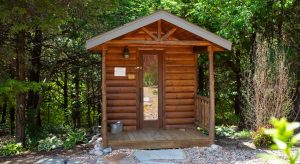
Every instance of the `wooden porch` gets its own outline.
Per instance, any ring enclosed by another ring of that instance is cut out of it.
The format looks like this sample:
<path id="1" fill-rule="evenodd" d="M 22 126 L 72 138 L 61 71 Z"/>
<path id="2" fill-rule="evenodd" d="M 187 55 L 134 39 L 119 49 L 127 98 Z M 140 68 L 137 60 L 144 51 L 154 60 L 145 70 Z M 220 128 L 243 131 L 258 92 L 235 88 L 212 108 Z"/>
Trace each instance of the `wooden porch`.
<path id="1" fill-rule="evenodd" d="M 145 129 L 134 131 L 125 131 L 121 133 L 117 134 L 109 134 L 108 141 L 109 146 L 115 149 L 118 148 L 122 148 L 145 149 L 149 149 L 172 148 L 181 148 L 199 146 L 209 146 L 210 142 L 209 136 L 205 135 L 193 128 L 194 129 L 170 129 L 166 130 L 162 129 Z"/>

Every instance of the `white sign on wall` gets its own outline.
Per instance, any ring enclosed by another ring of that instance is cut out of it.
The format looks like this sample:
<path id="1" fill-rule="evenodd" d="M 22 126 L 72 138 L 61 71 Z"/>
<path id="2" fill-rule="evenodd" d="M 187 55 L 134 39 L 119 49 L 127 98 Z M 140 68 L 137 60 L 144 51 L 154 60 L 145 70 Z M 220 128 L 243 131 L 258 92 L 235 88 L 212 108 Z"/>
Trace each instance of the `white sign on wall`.
<path id="1" fill-rule="evenodd" d="M 126 76 L 126 68 L 122 67 L 115 67 L 114 70 L 114 76 Z"/>

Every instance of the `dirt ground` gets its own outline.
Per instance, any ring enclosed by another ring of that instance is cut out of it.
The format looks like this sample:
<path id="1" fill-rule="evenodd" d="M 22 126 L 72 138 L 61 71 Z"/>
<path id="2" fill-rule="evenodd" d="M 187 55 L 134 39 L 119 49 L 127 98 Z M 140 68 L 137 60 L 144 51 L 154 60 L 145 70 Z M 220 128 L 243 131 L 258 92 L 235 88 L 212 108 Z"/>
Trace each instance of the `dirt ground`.
<path id="1" fill-rule="evenodd" d="M 82 144 L 84 145 L 77 145 L 74 149 L 68 150 L 56 150 L 48 152 L 43 152 L 45 151 L 39 152 L 25 152 L 21 154 L 13 156 L 7 157 L 1 157 L 0 159 L 0 163 L 2 164 L 6 164 L 25 163 L 34 163 L 44 158 L 50 157 L 53 158 L 62 158 L 69 157 L 67 158 L 79 156 L 86 154 L 91 148 L 92 147 Z"/>
<path id="2" fill-rule="evenodd" d="M 157 87 L 144 87 L 144 117 L 145 120 L 157 120 L 158 118 L 158 91 Z M 149 98 L 149 101 L 145 101 L 148 98 Z M 146 97 L 147 97 L 146 99 L 145 98 Z"/>

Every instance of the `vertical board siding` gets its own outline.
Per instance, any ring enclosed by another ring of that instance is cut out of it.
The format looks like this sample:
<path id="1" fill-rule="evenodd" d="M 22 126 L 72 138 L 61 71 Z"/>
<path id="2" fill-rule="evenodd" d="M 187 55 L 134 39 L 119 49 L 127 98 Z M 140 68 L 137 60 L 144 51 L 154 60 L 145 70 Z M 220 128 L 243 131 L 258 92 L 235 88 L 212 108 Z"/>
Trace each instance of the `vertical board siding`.
<path id="1" fill-rule="evenodd" d="M 195 100 L 194 100 L 196 88 L 196 73 L 197 67 L 195 59 L 196 59 L 192 47 L 171 47 L 166 49 L 165 53 L 166 52 L 164 60 L 165 67 L 164 78 L 164 89 L 165 95 L 164 99 L 165 119 L 165 128 L 176 128 L 192 126 L 195 121 Z"/>
<path id="2" fill-rule="evenodd" d="M 107 115 L 108 125 L 115 122 L 120 121 L 124 124 L 124 130 L 133 130 L 137 129 L 137 102 L 136 100 L 138 92 L 136 86 L 137 86 L 136 79 L 132 79 L 128 79 L 128 74 L 134 74 L 137 79 L 138 78 L 137 74 L 137 70 L 135 69 L 137 65 L 137 53 L 136 48 L 129 48 L 130 58 L 126 60 L 123 56 L 123 47 L 108 47 L 106 59 L 106 83 L 107 89 L 106 87 L 107 101 Z M 126 77 L 118 77 L 114 76 L 114 67 L 126 67 Z"/>

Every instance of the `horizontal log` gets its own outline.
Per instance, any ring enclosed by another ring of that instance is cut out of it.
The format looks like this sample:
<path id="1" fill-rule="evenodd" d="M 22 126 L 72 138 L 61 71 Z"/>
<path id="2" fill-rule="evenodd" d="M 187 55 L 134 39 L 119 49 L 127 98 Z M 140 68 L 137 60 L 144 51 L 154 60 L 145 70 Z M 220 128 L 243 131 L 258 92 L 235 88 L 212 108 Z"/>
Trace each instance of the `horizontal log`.
<path id="1" fill-rule="evenodd" d="M 208 101 L 210 101 L 209 97 L 206 97 L 197 95 L 196 98 L 196 99 L 206 101 L 210 102 Z"/>
<path id="2" fill-rule="evenodd" d="M 112 74 L 106 74 L 106 79 L 109 80 L 128 80 L 128 76 L 115 76 Z"/>
<path id="3" fill-rule="evenodd" d="M 165 93 L 165 98 L 168 99 L 190 99 L 194 98 L 194 95 L 196 94 L 192 93 Z"/>
<path id="4" fill-rule="evenodd" d="M 166 86 L 195 86 L 195 80 L 168 80 L 165 82 Z"/>
<path id="5" fill-rule="evenodd" d="M 108 45 L 120 45 L 133 44 L 150 45 L 179 45 L 196 46 L 208 46 L 213 45 L 210 42 L 206 41 L 188 41 L 184 40 L 176 41 L 164 41 L 146 40 L 112 40 L 105 43 Z"/>
<path id="6" fill-rule="evenodd" d="M 135 126 L 124 126 L 124 131 L 133 131 L 137 129 L 137 127 Z"/>
<path id="7" fill-rule="evenodd" d="M 136 100 L 137 95 L 135 94 L 137 93 L 111 93 L 106 95 L 108 101 L 109 100 Z"/>
<path id="8" fill-rule="evenodd" d="M 167 113 L 168 112 L 179 112 L 190 111 L 194 111 L 195 109 L 195 105 L 184 105 L 180 106 L 178 105 L 174 106 L 166 105 L 165 109 Z"/>
<path id="9" fill-rule="evenodd" d="M 166 114 L 166 118 L 194 118 L 195 116 L 195 112 L 167 112 Z"/>
<path id="10" fill-rule="evenodd" d="M 189 92 L 194 92 L 196 91 L 195 87 L 191 86 L 184 86 L 172 87 L 168 86 L 165 88 L 165 92 L 168 93 L 177 93 L 184 92 L 182 93 Z"/>
<path id="11" fill-rule="evenodd" d="M 168 129 L 194 129 L 195 127 L 195 125 L 193 124 L 185 124 L 181 125 L 166 125 L 165 128 Z"/>
<path id="12" fill-rule="evenodd" d="M 195 75 L 193 74 L 185 74 L 181 73 L 183 74 L 179 73 L 173 74 L 166 73 L 165 78 L 167 80 L 191 80 L 195 79 Z"/>
<path id="13" fill-rule="evenodd" d="M 175 119 L 167 118 L 165 122 L 166 122 L 167 125 L 174 125 L 189 124 L 193 124 L 195 122 L 195 118 L 179 118 Z"/>
<path id="14" fill-rule="evenodd" d="M 193 47 L 191 46 L 187 46 L 183 47 L 166 47 L 165 50 L 166 53 L 184 53 L 188 52 L 192 53 L 193 51 Z"/>
<path id="15" fill-rule="evenodd" d="M 181 52 L 180 50 L 178 51 L 165 51 L 166 57 L 167 58 L 174 58 L 178 56 L 178 58 L 184 58 L 188 57 L 189 58 L 194 58 L 194 54 L 195 55 L 193 52 L 187 51 Z"/>
<path id="16" fill-rule="evenodd" d="M 107 90 L 108 95 L 110 93 L 136 93 L 137 88 L 135 87 L 107 87 L 106 92 Z"/>
<path id="17" fill-rule="evenodd" d="M 135 66 L 137 65 L 137 61 L 135 60 L 106 60 L 106 65 L 109 66 L 120 66 L 124 67 L 129 66 Z"/>
<path id="18" fill-rule="evenodd" d="M 135 106 L 114 106 L 112 107 L 108 106 L 107 108 L 107 112 L 110 113 L 133 113 L 137 112 L 137 107 Z"/>
<path id="19" fill-rule="evenodd" d="M 111 46 L 107 48 L 107 56 L 109 56 L 109 54 L 113 54 L 118 53 L 123 54 L 124 50 L 124 47 L 111 47 Z M 136 54 L 137 51 L 135 47 L 128 47 L 130 53 L 135 54 Z"/>
<path id="20" fill-rule="evenodd" d="M 183 67 L 177 66 L 166 66 L 165 69 L 166 73 L 192 73 L 192 74 L 196 73 L 196 67 L 194 66 L 187 66 Z"/>
<path id="21" fill-rule="evenodd" d="M 125 119 L 127 120 L 123 119 L 118 119 L 116 120 L 108 120 L 108 124 L 115 123 L 119 121 L 120 121 L 124 124 L 122 125 L 129 126 L 135 126 L 136 124 L 136 119 Z"/>
<path id="22" fill-rule="evenodd" d="M 173 65 L 176 66 L 174 65 L 189 66 L 195 66 L 196 64 L 197 63 L 193 60 L 166 60 L 166 65 L 169 66 Z"/>
<path id="23" fill-rule="evenodd" d="M 134 66 L 127 66 L 125 67 L 126 69 L 126 74 L 129 73 L 135 73 L 139 70 Z M 106 72 L 110 74 L 114 74 L 115 68 L 115 66 L 107 66 L 106 68 Z"/>
<path id="24" fill-rule="evenodd" d="M 125 119 L 136 119 L 136 113 L 107 113 L 107 118 L 110 120 L 115 120 L 122 119 L 120 120 Z"/>
<path id="25" fill-rule="evenodd" d="M 193 105 L 195 104 L 195 100 L 193 99 L 166 99 L 165 101 L 166 105 Z"/>
<path id="26" fill-rule="evenodd" d="M 117 86 L 121 87 L 134 86 L 136 86 L 136 80 L 107 80 L 106 83 L 107 87 L 119 87 Z"/>
<path id="27" fill-rule="evenodd" d="M 107 106 L 136 106 L 136 100 L 107 100 Z"/>

